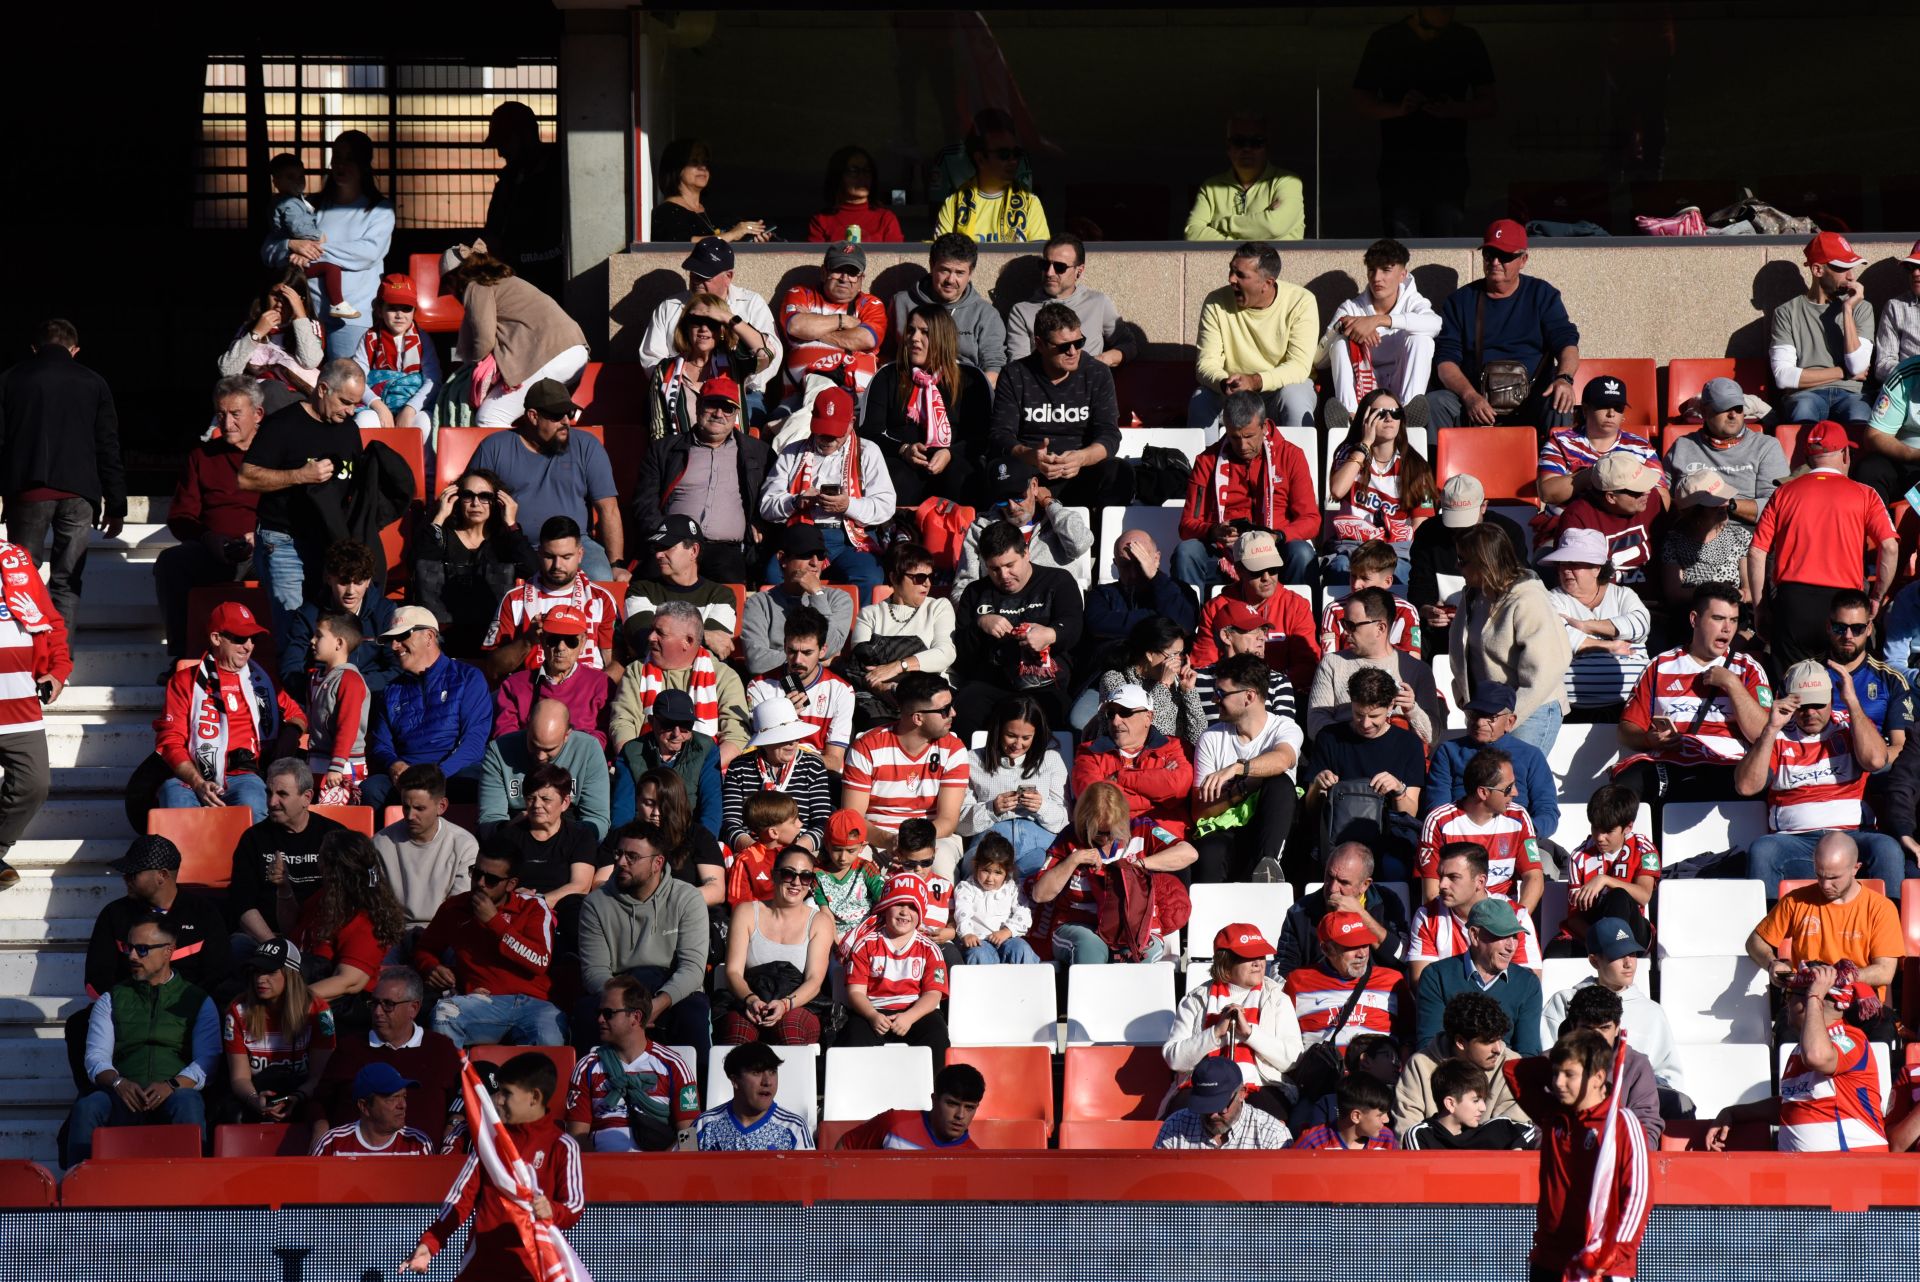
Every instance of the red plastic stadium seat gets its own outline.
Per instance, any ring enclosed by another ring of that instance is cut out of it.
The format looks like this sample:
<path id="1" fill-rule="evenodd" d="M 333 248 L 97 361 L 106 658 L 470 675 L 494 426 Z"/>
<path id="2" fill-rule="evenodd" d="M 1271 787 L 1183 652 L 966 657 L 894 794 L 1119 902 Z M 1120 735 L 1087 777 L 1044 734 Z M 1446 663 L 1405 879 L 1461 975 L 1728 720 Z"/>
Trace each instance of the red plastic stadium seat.
<path id="1" fill-rule="evenodd" d="M 1576 375 L 1576 395 L 1583 394 L 1586 384 L 1595 378 L 1609 376 L 1619 379 L 1625 385 L 1628 403 L 1623 422 L 1625 427 L 1645 435 L 1660 422 L 1657 382 L 1657 363 L 1649 358 L 1592 359 L 1582 356 Z"/>
<path id="2" fill-rule="evenodd" d="M 575 1067 L 576 1055 L 572 1047 L 522 1046 L 494 1044 L 468 1046 L 467 1053 L 472 1062 L 502 1064 L 523 1053 L 538 1052 L 553 1061 L 558 1074 L 558 1087 L 549 1103 L 549 1116 L 558 1118 L 564 1106 L 567 1084 Z"/>
<path id="3" fill-rule="evenodd" d="M 1668 389 L 1665 410 L 1666 420 L 1671 421 L 1681 418 L 1680 407 L 1684 402 L 1697 396 L 1708 380 L 1718 377 L 1734 378 L 1747 393 L 1764 397 L 1767 391 L 1768 370 L 1763 360 L 1743 358 L 1677 358 L 1667 364 Z"/>
<path id="4" fill-rule="evenodd" d="M 840 1120 L 836 1121 L 822 1121 L 819 1125 L 816 1141 L 816 1149 L 823 1152 L 833 1150 L 846 1133 L 864 1124 L 862 1121 Z"/>
<path id="5" fill-rule="evenodd" d="M 306 1125 L 278 1124 L 225 1124 L 215 1127 L 214 1156 L 219 1157 L 249 1157 L 306 1156 L 311 1150 L 312 1128 Z"/>
<path id="6" fill-rule="evenodd" d="M 1045 1147 L 1045 1135 L 1051 1132 L 1054 1113 L 1050 1048 L 1041 1044 L 997 1047 L 955 1047 L 948 1051 L 947 1064 L 968 1064 L 978 1069 L 991 1086 L 976 1116 L 977 1121 L 1039 1121 L 1043 1126 L 1041 1147 Z"/>
<path id="7" fill-rule="evenodd" d="M 272 629 L 272 618 L 270 597 L 265 587 L 256 581 L 201 585 L 190 589 L 188 599 L 187 654 L 197 657 L 205 653 L 208 641 L 210 615 L 216 606 L 227 601 L 236 601 L 246 605 L 263 627 Z M 253 657 L 270 673 L 276 672 L 277 646 L 270 629 L 256 640 Z"/>
<path id="8" fill-rule="evenodd" d="M 1173 1076 L 1157 1046 L 1093 1046 L 1068 1048 L 1065 1057 L 1065 1077 L 1061 1116 L 1063 1136 L 1067 1122 L 1153 1121 L 1171 1085 Z"/>
<path id="9" fill-rule="evenodd" d="M 1440 427 L 1436 455 L 1437 483 L 1444 485 L 1449 478 L 1466 472 L 1481 481 L 1488 502 L 1534 502 L 1537 496 L 1538 435 L 1533 427 Z"/>
<path id="10" fill-rule="evenodd" d="M 981 1119 L 976 1117 L 969 1129 L 970 1138 L 981 1148 L 988 1150 L 1045 1150 L 1048 1146 L 1049 1129 L 1047 1123 L 1038 1119 Z"/>
<path id="11" fill-rule="evenodd" d="M 428 253 L 409 255 L 409 272 L 416 290 L 416 326 L 426 333 L 453 333 L 459 331 L 464 318 L 464 308 L 459 299 L 441 292 L 440 255 Z"/>
<path id="12" fill-rule="evenodd" d="M 1715 1125 L 1712 1119 L 1677 1119 L 1667 1122 L 1660 1145 L 1662 1152 L 1706 1152 L 1705 1135 Z M 1726 1152 L 1772 1152 L 1775 1148 L 1768 1125 L 1761 1123 L 1741 1123 L 1730 1126 Z"/>
<path id="13" fill-rule="evenodd" d="M 1059 1149 L 1064 1150 L 1146 1150 L 1152 1148 L 1160 1127 L 1159 1121 L 1121 1121 L 1065 1120 L 1061 1123 Z"/>
<path id="14" fill-rule="evenodd" d="M 230 885 L 233 852 L 240 839 L 253 822 L 252 812 L 246 805 L 211 808 L 197 807 L 189 808 L 153 808 L 148 812 L 147 829 L 148 834 L 167 837 L 181 852 L 183 862 L 177 877 L 182 884 L 209 889 L 224 889 Z"/>
<path id="15" fill-rule="evenodd" d="M 375 830 L 375 814 L 369 806 L 313 804 L 310 808 L 311 812 L 334 820 L 350 830 L 371 837 Z"/>
<path id="16" fill-rule="evenodd" d="M 511 429 L 494 427 L 449 428 L 440 429 L 437 443 L 434 488 L 434 494 L 456 481 L 467 466 L 482 440 L 492 433 Z M 600 427 L 583 425 L 578 429 L 592 436 L 604 445 L 604 435 Z"/>
<path id="17" fill-rule="evenodd" d="M 580 422 L 590 424 L 642 424 L 648 418 L 649 373 L 636 362 L 588 362 L 571 397 L 582 409 Z"/>
<path id="18" fill-rule="evenodd" d="M 1660 445 L 1663 456 L 1671 450 L 1676 442 L 1683 438 L 1701 430 L 1702 424 L 1698 422 L 1677 421 L 1666 424 L 1662 430 Z"/>
<path id="19" fill-rule="evenodd" d="M 197 1159 L 202 1156 L 202 1135 L 199 1127 L 191 1124 L 159 1124 L 155 1125 L 105 1126 L 95 1131 L 93 1139 L 93 1158 L 101 1161 L 132 1158 Z"/>

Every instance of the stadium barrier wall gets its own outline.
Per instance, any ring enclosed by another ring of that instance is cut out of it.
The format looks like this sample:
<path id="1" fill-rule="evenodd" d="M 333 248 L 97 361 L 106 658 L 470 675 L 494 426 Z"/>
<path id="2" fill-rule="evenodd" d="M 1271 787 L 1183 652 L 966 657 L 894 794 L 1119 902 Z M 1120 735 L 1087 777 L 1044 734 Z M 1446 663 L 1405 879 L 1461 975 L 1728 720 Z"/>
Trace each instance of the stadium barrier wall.
<path id="1" fill-rule="evenodd" d="M 1667 238 L 1535 238 L 1527 271 L 1558 287 L 1579 330 L 1583 355 L 1600 358 L 1766 357 L 1768 309 L 1805 289 L 1804 237 Z M 1225 285 L 1230 244 L 1091 243 L 1084 284 L 1112 296 L 1122 317 L 1142 328 L 1156 356 L 1189 358 L 1205 294 Z M 634 360 L 649 317 L 659 301 L 685 286 L 685 245 L 643 245 L 608 259 L 610 360 Z M 1310 289 L 1319 304 L 1323 327 L 1335 307 L 1363 287 L 1361 254 L 1369 240 L 1281 242 L 1282 279 Z M 817 282 L 823 245 L 737 246 L 736 283 L 760 294 L 775 308 L 784 284 Z M 983 245 L 973 284 L 1003 311 L 1032 294 L 1039 279 L 1039 246 Z M 1448 291 L 1481 276 L 1477 241 L 1408 241 L 1416 282 L 1436 308 Z M 1861 235 L 1849 239 L 1868 264 L 1863 275 L 1874 306 L 1907 287 L 1907 270 L 1894 261 L 1909 251 L 1912 239 Z M 866 245 L 869 267 L 864 287 L 885 301 L 923 273 L 926 245 Z"/>

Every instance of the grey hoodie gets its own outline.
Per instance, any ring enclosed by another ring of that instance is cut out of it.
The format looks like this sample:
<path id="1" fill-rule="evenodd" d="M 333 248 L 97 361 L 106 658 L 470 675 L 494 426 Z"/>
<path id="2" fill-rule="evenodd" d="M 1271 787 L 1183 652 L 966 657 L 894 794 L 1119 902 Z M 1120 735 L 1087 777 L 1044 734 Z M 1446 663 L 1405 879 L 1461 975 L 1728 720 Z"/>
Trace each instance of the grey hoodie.
<path id="1" fill-rule="evenodd" d="M 1093 358 L 1110 349 L 1117 350 L 1128 360 L 1136 358 L 1137 348 L 1131 327 L 1124 327 L 1115 304 L 1108 296 L 1081 283 L 1066 298 L 1056 300 L 1040 295 L 1015 305 L 1006 319 L 1008 362 L 1021 360 L 1032 352 L 1032 323 L 1041 306 L 1057 300 L 1072 309 L 1080 320 L 1086 341 L 1084 354 Z"/>
<path id="2" fill-rule="evenodd" d="M 999 314 L 982 294 L 970 284 L 957 302 L 945 305 L 958 331 L 960 360 L 989 373 L 998 372 L 1007 362 L 1007 342 L 1005 326 Z M 895 294 L 891 304 L 891 320 L 895 337 L 904 334 L 909 313 L 920 305 L 938 302 L 928 290 L 928 279 L 923 279 Z"/>
<path id="3" fill-rule="evenodd" d="M 612 879 L 584 897 L 578 928 L 578 943 L 583 986 L 589 992 L 598 992 L 612 975 L 647 967 L 669 972 L 664 982 L 653 986 L 673 1004 L 701 990 L 709 948 L 709 912 L 699 890 L 666 872 L 650 898 L 644 900 L 620 891 Z"/>

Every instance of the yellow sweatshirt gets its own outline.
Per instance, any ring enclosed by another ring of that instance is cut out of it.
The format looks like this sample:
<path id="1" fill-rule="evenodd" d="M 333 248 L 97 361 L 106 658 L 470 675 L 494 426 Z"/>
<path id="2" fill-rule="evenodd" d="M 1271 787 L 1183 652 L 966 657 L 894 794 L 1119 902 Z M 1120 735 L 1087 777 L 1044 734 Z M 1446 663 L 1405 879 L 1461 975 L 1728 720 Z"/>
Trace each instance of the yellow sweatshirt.
<path id="1" fill-rule="evenodd" d="M 1317 303 L 1304 288 L 1277 280 L 1274 302 L 1260 311 L 1236 305 L 1229 286 L 1210 292 L 1203 304 L 1198 327 L 1196 373 L 1199 384 L 1216 393 L 1229 375 L 1259 374 L 1265 391 L 1309 381 L 1319 332 Z"/>
<path id="2" fill-rule="evenodd" d="M 1187 241 L 1296 241 L 1305 237 L 1304 192 L 1302 180 L 1294 174 L 1271 166 L 1243 192 L 1231 169 L 1202 183 L 1186 224 L 1184 235 Z"/>

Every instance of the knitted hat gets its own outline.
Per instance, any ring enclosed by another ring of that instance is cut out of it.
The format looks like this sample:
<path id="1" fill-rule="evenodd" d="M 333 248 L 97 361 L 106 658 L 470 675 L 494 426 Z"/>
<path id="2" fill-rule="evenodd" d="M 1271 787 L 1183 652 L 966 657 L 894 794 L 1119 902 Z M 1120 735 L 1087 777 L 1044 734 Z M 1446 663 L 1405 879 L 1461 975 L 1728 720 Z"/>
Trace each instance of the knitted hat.
<path id="1" fill-rule="evenodd" d="M 926 885 L 919 876 L 911 873 L 894 874 L 887 882 L 883 895 L 873 910 L 876 916 L 894 906 L 904 904 L 912 907 L 917 915 L 924 919 L 926 910 Z"/>

